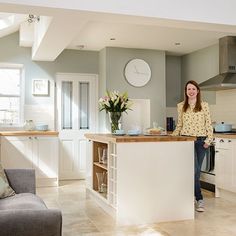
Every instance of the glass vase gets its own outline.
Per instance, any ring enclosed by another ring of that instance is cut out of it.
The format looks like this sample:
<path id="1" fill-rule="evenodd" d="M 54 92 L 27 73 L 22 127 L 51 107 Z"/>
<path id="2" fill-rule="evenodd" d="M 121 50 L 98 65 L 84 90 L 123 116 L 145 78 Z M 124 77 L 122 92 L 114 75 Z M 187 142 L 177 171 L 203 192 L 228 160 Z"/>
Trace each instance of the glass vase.
<path id="1" fill-rule="evenodd" d="M 29 131 L 31 131 L 35 129 L 35 126 L 33 120 L 26 120 L 23 126 L 24 130 Z"/>
<path id="2" fill-rule="evenodd" d="M 99 193 L 106 193 L 107 191 L 107 187 L 106 183 L 107 179 L 106 181 L 107 175 L 106 177 L 107 173 L 105 172 L 97 172 L 96 175 L 97 176 L 98 190 Z"/>
<path id="3" fill-rule="evenodd" d="M 122 112 L 109 112 L 109 117 L 111 128 L 111 133 L 115 133 L 115 130 L 117 130 L 121 129 L 121 122 Z"/>

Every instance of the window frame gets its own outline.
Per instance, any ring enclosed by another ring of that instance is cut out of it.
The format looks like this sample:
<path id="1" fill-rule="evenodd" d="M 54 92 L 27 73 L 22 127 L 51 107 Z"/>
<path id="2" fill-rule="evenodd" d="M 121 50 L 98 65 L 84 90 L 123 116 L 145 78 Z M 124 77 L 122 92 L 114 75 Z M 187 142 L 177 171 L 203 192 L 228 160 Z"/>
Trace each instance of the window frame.
<path id="1" fill-rule="evenodd" d="M 19 69 L 20 71 L 20 97 L 19 114 L 19 123 L 17 124 L 0 124 L 0 127 L 22 127 L 24 119 L 24 110 L 25 92 L 25 72 L 24 65 L 22 64 L 4 63 L 0 63 L 0 68 L 3 69 Z"/>

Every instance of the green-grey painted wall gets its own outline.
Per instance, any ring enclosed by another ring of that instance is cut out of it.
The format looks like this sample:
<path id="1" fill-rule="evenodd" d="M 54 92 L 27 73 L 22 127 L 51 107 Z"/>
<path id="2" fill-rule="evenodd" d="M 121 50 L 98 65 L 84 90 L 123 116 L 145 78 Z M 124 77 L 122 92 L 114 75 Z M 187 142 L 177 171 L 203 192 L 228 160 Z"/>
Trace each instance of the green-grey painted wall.
<path id="1" fill-rule="evenodd" d="M 218 74 L 219 74 L 219 46 L 220 45 L 216 44 L 209 47 L 205 48 L 184 56 L 182 58 L 182 62 L 181 69 L 182 77 L 181 81 L 182 81 L 181 85 L 182 89 L 182 97 L 183 99 L 184 84 L 189 80 L 194 80 L 199 83 L 200 83 Z M 215 104 L 216 100 L 215 98 L 216 94 L 215 92 L 209 91 L 202 91 L 203 99 L 211 104 Z"/>
<path id="2" fill-rule="evenodd" d="M 106 60 L 106 47 L 99 52 L 99 75 L 98 88 L 98 92 L 99 98 L 104 96 L 104 92 L 106 91 L 106 65 L 107 67 Z M 100 112 L 98 118 L 99 116 L 99 126 L 98 130 L 100 131 L 104 131 L 105 130 L 107 123 L 106 125 L 106 113 L 103 111 L 104 112 Z M 107 122 L 108 124 L 108 120 Z"/>
<path id="3" fill-rule="evenodd" d="M 166 99 L 166 90 L 165 67 L 165 52 L 156 50 L 135 49 L 119 48 L 111 48 L 106 48 L 106 89 L 110 90 L 127 91 L 130 98 L 137 99 L 150 99 L 151 103 L 151 118 L 150 116 L 151 122 L 156 121 L 163 126 L 165 125 Z M 125 80 L 124 73 L 124 69 L 127 62 L 134 58 L 139 58 L 145 60 L 150 66 L 152 72 L 151 79 L 148 84 L 142 87 L 135 87 L 131 85 Z"/>
<path id="4" fill-rule="evenodd" d="M 47 97 L 36 97 L 32 95 L 32 79 L 37 78 L 42 78 L 51 80 L 55 80 L 55 74 L 59 72 L 78 73 L 86 73 L 99 74 L 99 97 L 103 96 L 106 89 L 111 90 L 127 91 L 130 98 L 151 99 L 151 121 L 158 121 L 160 125 L 165 126 L 165 108 L 175 106 L 183 97 L 183 89 L 185 82 L 191 79 L 195 80 L 199 83 L 219 73 L 219 49 L 217 44 L 181 57 L 173 56 L 165 56 L 165 51 L 138 49 L 116 48 L 105 48 L 99 52 L 71 50 L 64 50 L 54 62 L 40 62 L 31 60 L 31 48 L 19 47 L 19 39 L 18 32 L 5 37 L 0 38 L 0 62 L 9 63 L 18 63 L 24 65 L 26 81 L 25 86 L 25 103 L 30 105 L 37 104 L 54 104 L 53 92 Z M 145 86 L 140 88 L 134 87 L 127 83 L 124 77 L 124 69 L 127 62 L 134 58 L 140 58 L 149 63 L 152 71 L 151 81 Z M 213 105 L 215 102 L 215 92 L 207 92 L 203 91 L 203 98 Z M 99 114 L 100 120 L 105 120 L 106 115 L 103 113 Z M 103 123 L 100 123 L 101 128 Z"/>
<path id="5" fill-rule="evenodd" d="M 179 56 L 166 56 L 166 106 L 169 107 L 175 107 L 178 102 L 180 102 L 181 98 L 181 57 Z"/>
<path id="6" fill-rule="evenodd" d="M 85 73 L 98 74 L 98 52 L 87 51 L 69 50 L 64 50 L 58 57 L 55 61 L 51 62 L 40 62 L 31 60 L 31 48 L 25 48 L 19 46 L 19 39 L 18 32 L 5 37 L 0 38 L 0 62 L 9 63 L 18 63 L 24 65 L 25 73 L 25 104 L 29 105 L 38 104 L 54 104 L 54 98 L 51 92 L 50 96 L 44 97 L 36 97 L 32 95 L 32 79 L 37 78 L 48 79 L 52 81 L 55 80 L 56 73 L 60 72 L 81 73 Z"/>

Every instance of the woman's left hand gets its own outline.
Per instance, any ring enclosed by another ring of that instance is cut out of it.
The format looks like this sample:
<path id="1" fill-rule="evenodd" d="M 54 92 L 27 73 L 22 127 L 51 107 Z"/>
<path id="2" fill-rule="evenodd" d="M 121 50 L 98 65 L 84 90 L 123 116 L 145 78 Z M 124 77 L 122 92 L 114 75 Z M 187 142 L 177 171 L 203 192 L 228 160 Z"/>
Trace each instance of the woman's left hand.
<path id="1" fill-rule="evenodd" d="M 208 145 L 210 144 L 204 143 L 203 147 L 206 149 L 210 146 Z"/>

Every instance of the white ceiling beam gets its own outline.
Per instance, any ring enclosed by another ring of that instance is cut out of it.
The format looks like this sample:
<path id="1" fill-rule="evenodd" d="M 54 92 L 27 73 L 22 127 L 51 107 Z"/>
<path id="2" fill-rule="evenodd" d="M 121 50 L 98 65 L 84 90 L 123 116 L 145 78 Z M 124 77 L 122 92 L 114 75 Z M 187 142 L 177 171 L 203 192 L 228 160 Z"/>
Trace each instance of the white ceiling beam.
<path id="1" fill-rule="evenodd" d="M 45 61 L 54 61 L 61 52 L 68 46 L 87 21 L 79 21 L 78 17 L 76 20 L 72 18 L 67 17 L 67 19 L 60 17 L 54 17 L 45 28 L 39 26 L 35 28 L 35 34 L 34 44 L 32 50 L 32 60 Z"/>

